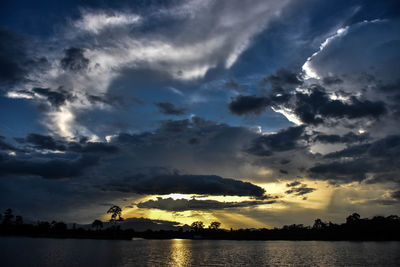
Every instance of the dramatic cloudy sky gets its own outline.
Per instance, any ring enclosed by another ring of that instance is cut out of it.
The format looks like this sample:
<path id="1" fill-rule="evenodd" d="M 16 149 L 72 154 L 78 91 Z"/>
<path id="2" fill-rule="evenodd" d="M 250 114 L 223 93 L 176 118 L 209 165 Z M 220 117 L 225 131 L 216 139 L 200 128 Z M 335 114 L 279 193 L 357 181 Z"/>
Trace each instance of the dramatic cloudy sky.
<path id="1" fill-rule="evenodd" d="M 251 0 L 93 1 L 89 0 L 53 1 L 4 0 L 0 7 L 0 209 L 10 208 L 32 221 L 50 219 L 87 223 L 96 218 L 106 219 L 105 212 L 111 204 L 122 206 L 124 218 L 136 217 L 181 223 L 221 221 L 223 227 L 271 227 L 294 223 L 311 224 L 316 217 L 341 223 L 349 213 L 357 212 L 364 216 L 400 214 L 400 3 L 396 0 L 303 0 Z"/>

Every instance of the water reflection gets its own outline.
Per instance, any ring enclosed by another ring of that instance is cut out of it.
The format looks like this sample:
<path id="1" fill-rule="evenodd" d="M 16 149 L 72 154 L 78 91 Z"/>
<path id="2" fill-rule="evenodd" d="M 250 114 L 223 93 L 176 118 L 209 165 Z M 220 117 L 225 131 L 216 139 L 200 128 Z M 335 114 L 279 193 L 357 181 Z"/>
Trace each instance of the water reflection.
<path id="1" fill-rule="evenodd" d="M 171 242 L 170 250 L 171 260 L 168 264 L 170 266 L 175 266 L 179 267 L 184 266 L 190 266 L 191 264 L 191 258 L 192 258 L 190 245 L 186 241 L 188 240 L 178 239 L 172 239 Z"/>
<path id="2" fill-rule="evenodd" d="M 0 265 L 9 267 L 16 266 L 32 266 L 51 267 L 64 266 L 68 267 L 79 266 L 113 267 L 168 266 L 302 266 L 400 266 L 400 242 L 347 242 L 303 241 L 239 241 L 217 240 L 134 240 L 130 241 L 62 239 L 1 237 L 0 238 Z"/>

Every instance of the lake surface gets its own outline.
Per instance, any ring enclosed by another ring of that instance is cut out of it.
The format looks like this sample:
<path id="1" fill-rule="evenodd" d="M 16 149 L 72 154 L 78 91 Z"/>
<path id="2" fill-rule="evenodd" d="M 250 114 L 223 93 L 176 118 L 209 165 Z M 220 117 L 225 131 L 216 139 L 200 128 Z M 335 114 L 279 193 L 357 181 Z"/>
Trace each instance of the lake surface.
<path id="1" fill-rule="evenodd" d="M 5 267 L 12 266 L 37 266 L 44 267 L 49 266 L 53 267 L 60 266 L 143 266 L 388 266 L 400 266 L 400 242 L 371 242 L 323 241 L 235 241 L 213 240 L 135 240 L 129 241 L 107 240 L 59 239 L 12 237 L 0 237 L 0 265 Z"/>

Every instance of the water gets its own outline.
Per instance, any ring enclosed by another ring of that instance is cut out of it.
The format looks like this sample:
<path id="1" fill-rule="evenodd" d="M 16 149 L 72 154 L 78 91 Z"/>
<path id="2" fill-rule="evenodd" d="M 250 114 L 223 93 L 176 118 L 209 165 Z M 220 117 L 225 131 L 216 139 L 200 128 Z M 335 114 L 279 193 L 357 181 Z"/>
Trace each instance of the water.
<path id="1" fill-rule="evenodd" d="M 135 240 L 129 241 L 107 240 L 54 239 L 40 238 L 2 237 L 0 241 L 0 265 L 4 267 L 13 266 L 38 266 L 42 267 L 73 266 L 182 266 L 387 266 L 400 266 L 400 242 L 359 242 L 299 241 L 242 241 L 188 240 Z"/>

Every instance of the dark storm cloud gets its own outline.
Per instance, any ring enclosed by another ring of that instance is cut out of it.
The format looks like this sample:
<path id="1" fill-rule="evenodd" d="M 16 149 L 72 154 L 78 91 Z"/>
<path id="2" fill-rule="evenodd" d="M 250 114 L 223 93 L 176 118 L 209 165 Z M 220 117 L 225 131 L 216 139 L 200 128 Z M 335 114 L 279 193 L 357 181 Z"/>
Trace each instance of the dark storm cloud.
<path id="1" fill-rule="evenodd" d="M 314 138 L 314 140 L 323 143 L 344 143 L 348 144 L 352 143 L 361 142 L 368 140 L 369 136 L 368 134 L 356 134 L 352 132 L 350 132 L 346 134 L 341 136 L 340 135 L 332 134 L 329 135 L 325 134 L 317 134 Z"/>
<path id="2" fill-rule="evenodd" d="M 285 186 L 290 187 L 292 187 L 288 190 L 284 192 L 287 194 L 293 194 L 297 196 L 302 196 L 313 192 L 317 189 L 316 188 L 308 187 L 307 184 L 304 184 L 298 181 L 293 181 L 295 182 L 289 183 Z"/>
<path id="3" fill-rule="evenodd" d="M 400 170 L 397 166 L 399 163 L 398 159 L 389 161 L 372 159 L 366 157 L 347 161 L 336 161 L 324 164 L 319 164 L 311 168 L 310 169 L 310 177 L 323 180 L 328 180 L 334 183 L 339 182 L 349 182 L 358 181 L 360 182 L 368 178 L 367 174 L 371 174 L 371 178 L 366 181 L 369 183 L 386 182 L 390 181 L 395 182 L 400 182 L 398 174 Z"/>
<path id="4" fill-rule="evenodd" d="M 261 85 L 263 85 L 267 83 L 270 83 L 273 88 L 278 88 L 283 87 L 287 85 L 292 86 L 301 85 L 303 82 L 302 78 L 296 73 L 286 69 L 280 69 L 275 73 L 277 74 L 272 74 L 265 78 L 261 81 Z"/>
<path id="5" fill-rule="evenodd" d="M 153 144 L 158 143 L 162 145 L 173 142 L 180 144 L 182 140 L 192 143 L 198 143 L 205 139 L 204 141 L 212 142 L 215 141 L 215 143 L 211 144 L 209 148 L 210 149 L 214 147 L 222 148 L 234 146 L 233 142 L 239 138 L 246 137 L 242 140 L 245 144 L 247 138 L 256 136 L 258 135 L 247 128 L 243 127 L 234 127 L 223 123 L 219 123 L 212 121 L 208 121 L 194 115 L 191 119 L 175 120 L 169 120 L 161 121 L 161 126 L 153 132 L 145 132 L 138 134 L 134 134 L 120 133 L 114 140 L 118 143 L 129 143 L 137 145 L 142 144 Z M 232 143 L 226 143 L 226 140 L 230 141 Z M 229 139 L 233 137 L 233 141 Z"/>
<path id="6" fill-rule="evenodd" d="M 392 192 L 391 196 L 393 197 L 391 198 L 394 198 L 398 200 L 400 200 L 400 190 L 398 191 L 396 191 Z"/>
<path id="7" fill-rule="evenodd" d="M 291 162 L 291 160 L 285 159 L 281 159 L 280 162 L 280 164 L 285 165 Z"/>
<path id="8" fill-rule="evenodd" d="M 290 127 L 279 132 L 274 134 L 260 136 L 253 140 L 251 147 L 246 150 L 248 153 L 259 156 L 270 156 L 275 152 L 279 152 L 291 150 L 298 148 L 299 146 L 298 142 L 301 138 L 303 134 L 304 130 L 304 126 L 298 126 L 296 127 Z"/>
<path id="9" fill-rule="evenodd" d="M 187 119 L 183 119 L 185 120 L 169 120 L 164 122 L 161 128 L 162 131 L 171 132 L 181 132 L 187 129 L 190 124 L 191 124 L 189 120 Z"/>
<path id="10" fill-rule="evenodd" d="M 323 143 L 341 143 L 341 136 L 337 135 L 333 135 L 319 134 L 321 135 L 317 135 L 314 140 Z"/>
<path id="11" fill-rule="evenodd" d="M 6 150 L 13 151 L 18 151 L 19 149 L 10 144 L 9 144 L 4 141 L 5 137 L 4 136 L 0 136 L 0 150 L 3 150 L 8 151 Z"/>
<path id="12" fill-rule="evenodd" d="M 200 143 L 199 139 L 195 138 L 190 138 L 188 141 L 189 144 L 194 145 L 199 144 Z"/>
<path id="13" fill-rule="evenodd" d="M 2 90 L 9 90 L 9 87 L 17 84 L 26 80 L 26 75 L 31 72 L 43 67 L 48 63 L 46 58 L 42 57 L 38 58 L 31 57 L 27 52 L 27 40 L 23 37 L 13 32 L 2 29 L 0 29 L 0 85 Z"/>
<path id="14" fill-rule="evenodd" d="M 264 111 L 269 104 L 270 102 L 268 98 L 266 97 L 260 97 L 253 95 L 247 96 L 243 95 L 239 95 L 234 99 L 232 101 L 228 106 L 231 112 L 237 115 L 241 115 L 253 113 L 254 114 L 259 114 Z"/>
<path id="15" fill-rule="evenodd" d="M 400 80 L 398 80 L 392 83 L 383 83 L 385 84 L 380 83 L 376 85 L 375 90 L 387 93 L 392 93 L 399 92 L 400 90 Z M 375 79 L 375 77 L 372 78 Z"/>
<path id="16" fill-rule="evenodd" d="M 216 180 L 215 184 L 222 184 L 228 180 L 218 180 L 214 174 L 220 177 L 237 177 L 238 181 L 242 177 L 250 178 L 257 175 L 256 171 L 250 173 L 239 169 L 243 166 L 245 155 L 243 148 L 248 147 L 249 141 L 259 135 L 244 127 L 233 127 L 225 124 L 209 121 L 194 116 L 190 120 L 164 121 L 159 128 L 151 132 L 135 134 L 122 133 L 110 140 L 110 144 L 118 146 L 121 150 L 114 157 L 112 163 L 104 162 L 104 170 L 99 175 L 110 177 L 112 185 L 118 184 L 118 188 L 130 190 L 147 191 L 151 192 L 155 177 L 160 177 L 166 179 L 164 175 L 171 175 L 171 171 L 153 172 L 147 175 L 148 170 L 160 167 L 170 170 L 177 170 L 181 173 L 192 174 L 194 176 L 171 176 L 170 182 L 166 184 L 162 183 L 156 190 L 161 192 L 165 185 L 167 192 L 174 191 L 170 188 L 175 186 L 179 188 L 181 179 L 187 178 L 182 185 L 182 191 L 203 190 L 191 185 L 191 180 L 195 180 L 199 183 L 205 183 L 205 187 L 209 187 L 212 179 Z M 139 173 L 145 173 L 142 188 L 137 183 Z M 209 179 L 203 179 L 201 175 L 210 175 Z M 217 188 L 220 193 L 224 195 L 223 189 Z M 125 179 L 121 179 L 121 173 L 125 173 L 122 177 L 129 177 Z M 227 189 L 232 185 L 226 182 Z M 204 189 L 208 193 L 211 189 Z M 118 173 L 113 175 L 107 173 Z M 132 180 L 127 179 L 132 176 Z M 224 170 L 220 171 L 222 166 Z M 135 187 L 131 186 L 132 182 Z"/>
<path id="17" fill-rule="evenodd" d="M 380 205 L 389 206 L 396 205 L 400 202 L 398 200 L 394 199 L 370 199 L 372 200 L 368 200 L 362 203 L 365 203 L 363 204 L 376 205 Z"/>
<path id="18" fill-rule="evenodd" d="M 198 175 L 176 174 L 154 175 L 156 176 L 142 174 L 138 174 L 133 176 L 125 178 L 121 183 L 112 183 L 107 185 L 103 190 L 108 190 L 126 192 L 132 192 L 140 194 L 168 194 L 172 193 L 193 194 L 224 195 L 251 196 L 262 197 L 266 191 L 260 187 L 250 183 L 218 176 L 214 175 Z"/>
<path id="19" fill-rule="evenodd" d="M 243 147 L 247 147 L 250 140 L 258 135 L 245 127 L 234 127 L 224 124 L 207 121 L 197 117 L 192 117 L 191 119 L 179 120 L 174 121 L 170 120 L 162 122 L 160 127 L 152 132 L 136 134 L 132 134 L 122 133 L 112 139 L 111 143 L 121 147 L 124 153 L 130 155 L 126 158 L 136 158 L 129 164 L 135 164 L 135 166 L 148 166 L 149 162 L 155 166 L 171 166 L 179 170 L 188 170 L 197 169 L 196 174 L 203 174 L 202 169 L 207 170 L 207 174 L 219 174 L 220 167 L 224 165 L 230 176 L 234 166 L 238 167 L 243 160 L 237 152 L 241 153 Z M 237 175 L 237 172 L 232 172 L 232 175 Z"/>
<path id="20" fill-rule="evenodd" d="M 383 158 L 395 160 L 400 160 L 400 135 L 392 135 L 381 139 L 375 141 L 375 142 L 364 144 L 358 145 L 354 145 L 339 151 L 328 154 L 324 157 L 330 158 L 353 157 L 363 156 L 367 156 L 370 158 Z"/>
<path id="21" fill-rule="evenodd" d="M 323 84 L 325 85 L 329 85 L 327 86 L 332 85 L 339 84 L 343 83 L 343 80 L 336 76 L 328 76 L 323 78 Z"/>
<path id="22" fill-rule="evenodd" d="M 173 104 L 169 102 L 156 102 L 158 103 L 154 103 L 158 108 L 161 113 L 168 115 L 182 115 L 186 113 L 188 111 L 184 108 L 179 108 L 177 107 Z"/>
<path id="23" fill-rule="evenodd" d="M 31 132 L 24 140 L 19 138 L 20 142 L 26 142 L 32 144 L 38 149 L 43 149 L 54 150 L 65 151 L 66 149 L 65 145 L 60 142 L 58 142 L 50 136 L 43 135 L 32 133 Z"/>
<path id="24" fill-rule="evenodd" d="M 274 75 L 269 76 L 263 82 L 267 81 L 271 83 L 272 88 L 268 96 L 244 95 L 239 95 L 228 104 L 229 109 L 232 113 L 237 115 L 254 114 L 259 114 L 266 110 L 269 106 L 278 108 L 282 106 L 293 110 L 303 123 L 314 125 L 321 124 L 327 119 L 336 119 L 347 118 L 351 119 L 368 118 L 377 119 L 387 113 L 387 108 L 385 103 L 381 101 L 372 101 L 364 99 L 360 99 L 352 95 L 347 94 L 344 96 L 349 97 L 349 101 L 345 102 L 338 99 L 331 99 L 325 88 L 315 83 L 307 88 L 310 93 L 306 93 L 298 92 L 294 94 L 289 94 L 282 86 L 286 84 L 300 85 L 304 82 L 291 72 L 280 70 Z M 339 82 L 337 78 L 327 77 L 324 82 L 331 85 Z"/>
<path id="25" fill-rule="evenodd" d="M 68 150 L 71 151 L 80 153 L 84 153 L 99 154 L 99 155 L 104 153 L 107 154 L 114 154 L 118 152 L 119 151 L 119 147 L 114 145 L 105 143 L 97 142 L 87 142 L 87 143 L 83 145 L 75 142 L 75 143 L 69 143 L 68 146 Z"/>
<path id="26" fill-rule="evenodd" d="M 371 143 L 351 146 L 339 151 L 325 155 L 325 159 L 333 159 L 335 160 L 327 163 L 317 164 L 313 167 L 310 170 L 311 175 L 315 178 L 330 180 L 346 181 L 351 182 L 352 180 L 357 181 L 361 181 L 367 178 L 367 173 L 372 174 L 372 178 L 369 182 L 395 181 L 400 182 L 400 177 L 395 174 L 400 171 L 399 167 L 400 161 L 400 136 L 396 135 L 388 136 Z"/>
<path id="27" fill-rule="evenodd" d="M 299 181 L 295 181 L 291 183 L 287 183 L 286 186 L 289 187 L 293 187 L 303 184 Z"/>
<path id="28" fill-rule="evenodd" d="M 400 135 L 391 135 L 376 141 L 372 144 L 368 151 L 369 155 L 373 157 L 386 158 L 391 158 L 393 159 L 400 160 Z"/>
<path id="29" fill-rule="evenodd" d="M 23 79 L 25 75 L 25 71 L 20 64 L 21 57 L 24 51 L 20 44 L 21 40 L 14 34 L 8 31 L 0 30 L 0 79 L 1 83 L 5 82 L 12 83 L 19 81 Z"/>
<path id="30" fill-rule="evenodd" d="M 44 97 L 49 101 L 52 106 L 57 107 L 61 106 L 62 105 L 68 100 L 72 100 L 73 96 L 66 91 L 61 88 L 60 88 L 56 91 L 52 91 L 51 89 L 47 88 L 33 88 L 32 91 L 39 95 Z"/>
<path id="31" fill-rule="evenodd" d="M 377 118 L 386 113 L 386 108 L 384 103 L 380 101 L 373 102 L 368 100 L 360 100 L 353 96 L 350 100 L 350 103 L 345 103 L 339 100 L 331 100 L 328 95 L 322 87 L 318 86 L 311 86 L 311 94 L 296 93 L 296 103 L 295 112 L 304 123 L 313 124 L 318 124 L 323 122 L 325 118 L 345 118 L 353 119 L 365 117 Z"/>
<path id="32" fill-rule="evenodd" d="M 357 159 L 350 161 L 336 161 L 324 164 L 320 164 L 310 168 L 311 177 L 316 178 L 323 180 L 328 180 L 340 182 L 346 182 L 361 181 L 366 179 L 366 173 L 369 172 L 376 171 L 376 167 L 372 161 L 365 159 Z"/>
<path id="33" fill-rule="evenodd" d="M 64 70 L 69 70 L 74 72 L 78 72 L 82 70 L 86 70 L 89 64 L 89 59 L 85 58 L 84 55 L 84 50 L 80 48 L 70 47 L 72 48 L 65 49 L 64 52 L 65 53 L 64 57 L 60 60 L 61 65 Z"/>
<path id="34" fill-rule="evenodd" d="M 287 93 L 281 88 L 275 88 L 270 91 L 268 96 L 244 95 L 239 95 L 231 101 L 228 105 L 229 110 L 234 114 L 239 116 L 249 114 L 259 114 L 266 110 L 267 107 L 271 106 L 275 106 L 286 103 L 290 100 L 291 96 Z"/>
<path id="35" fill-rule="evenodd" d="M 96 103 L 110 104 L 111 102 L 105 97 L 100 96 L 96 95 L 87 95 L 88 100 L 93 104 Z"/>
<path id="36" fill-rule="evenodd" d="M 64 159 L 36 160 L 34 159 L 30 160 L 22 159 L 18 159 L 13 157 L 9 157 L 0 161 L 0 176 L 10 175 L 23 176 L 39 176 L 46 179 L 52 179 L 69 178 L 76 177 L 82 174 L 84 170 L 94 165 L 98 164 L 99 158 L 92 156 L 83 156 L 76 159 L 70 159 L 72 160 Z"/>
<path id="37" fill-rule="evenodd" d="M 324 157 L 327 158 L 335 158 L 352 157 L 356 157 L 363 156 L 368 150 L 371 146 L 371 144 L 363 144 L 359 145 L 354 145 L 339 151 L 334 152 L 326 154 Z"/>
<path id="38" fill-rule="evenodd" d="M 150 133 L 132 134 L 125 133 L 121 133 L 115 138 L 114 142 L 116 143 L 125 144 L 131 144 L 135 145 L 135 144 L 139 145 L 145 142 L 146 142 L 147 138 L 152 136 L 152 134 Z"/>
<path id="39" fill-rule="evenodd" d="M 284 89 L 287 86 L 294 86 L 301 85 L 303 82 L 301 78 L 295 73 L 285 69 L 280 69 L 274 74 L 272 74 L 260 81 L 260 86 L 264 86 L 269 83 L 271 85 L 271 89 L 268 94 L 263 96 L 249 95 L 239 95 L 228 104 L 228 107 L 231 112 L 236 115 L 255 114 L 259 114 L 266 110 L 266 108 L 270 106 L 274 106 L 285 103 L 289 101 L 291 97 Z"/>
<path id="40" fill-rule="evenodd" d="M 243 208 L 276 203 L 276 200 L 263 201 L 259 200 L 250 201 L 232 202 L 223 202 L 212 200 L 205 200 L 189 199 L 191 200 L 183 199 L 176 199 L 168 198 L 164 199 L 158 196 L 157 200 L 150 200 L 136 204 L 137 208 L 152 209 L 157 209 L 169 211 L 173 211 L 177 212 L 189 210 L 218 210 L 232 208 Z"/>
<path id="41" fill-rule="evenodd" d="M 17 141 L 22 144 L 31 144 L 37 150 L 47 150 L 73 152 L 82 154 L 86 153 L 95 155 L 108 154 L 116 154 L 120 149 L 116 146 L 111 144 L 99 142 L 88 142 L 84 139 L 79 142 L 69 142 L 61 140 L 57 140 L 51 136 L 32 133 L 25 138 L 16 138 Z"/>

